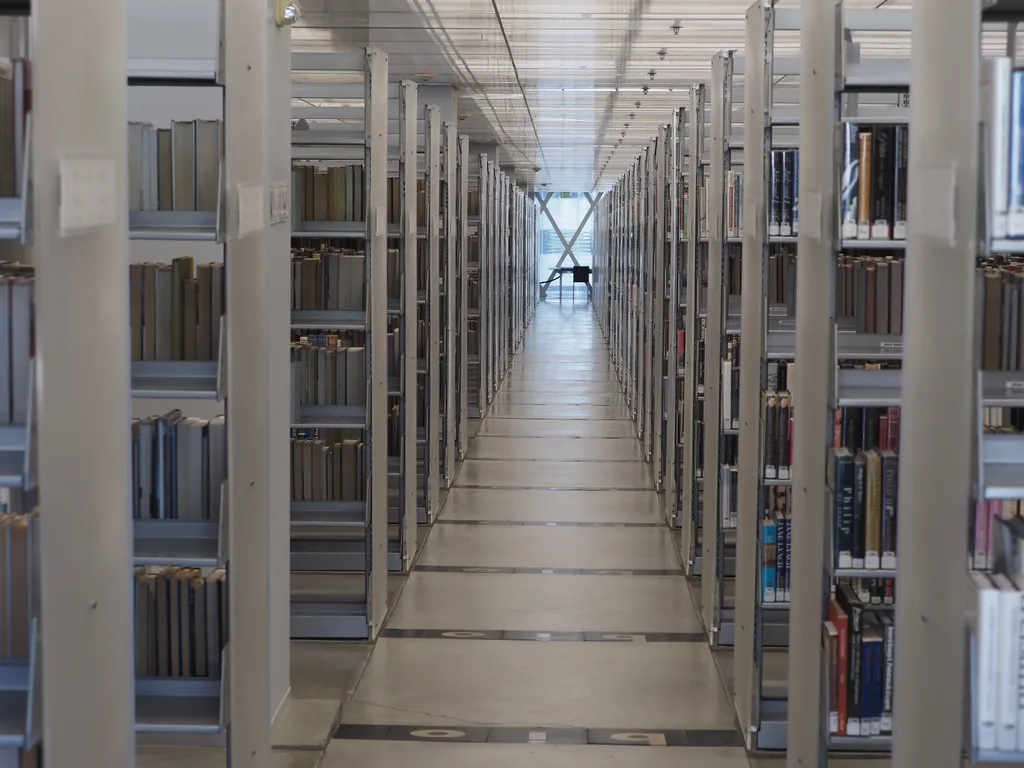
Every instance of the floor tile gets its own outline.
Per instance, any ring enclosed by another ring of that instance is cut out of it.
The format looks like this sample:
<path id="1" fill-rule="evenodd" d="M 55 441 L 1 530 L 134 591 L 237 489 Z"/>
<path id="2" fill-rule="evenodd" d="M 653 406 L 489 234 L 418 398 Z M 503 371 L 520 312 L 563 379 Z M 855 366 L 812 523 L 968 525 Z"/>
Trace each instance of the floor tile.
<path id="1" fill-rule="evenodd" d="M 222 748 L 200 747 L 172 747 L 138 746 L 136 752 L 138 768 L 224 768 L 227 764 L 226 750 Z M 321 750 L 292 750 L 282 751 L 276 750 L 271 753 L 270 768 L 315 768 L 321 760 Z"/>
<path id="2" fill-rule="evenodd" d="M 308 640 L 293 640 L 291 644 L 291 694 L 293 699 L 337 699 L 341 701 L 350 695 L 370 653 L 370 647 L 364 643 L 354 643 Z"/>
<path id="3" fill-rule="evenodd" d="M 626 405 L 625 396 L 620 393 L 570 392 L 561 391 L 541 392 L 519 392 L 502 390 L 495 397 L 494 402 L 500 404 L 549 405 Z"/>
<path id="4" fill-rule="evenodd" d="M 488 412 L 488 418 L 519 418 L 564 420 L 573 419 L 599 420 L 630 419 L 630 413 L 625 405 L 577 405 L 555 404 L 514 404 L 494 402 Z"/>
<path id="5" fill-rule="evenodd" d="M 410 766 L 419 768 L 569 768 L 749 768 L 743 749 L 681 748 L 639 748 L 615 746 L 500 744 L 435 744 L 425 745 L 407 742 L 365 741 L 336 741 L 330 743 L 320 768 L 362 768 Z"/>
<path id="6" fill-rule="evenodd" d="M 699 644 L 658 644 L 499 642 L 381 639 L 342 721 L 346 722 L 406 724 L 413 717 L 418 725 L 543 725 L 552 727 L 730 729 L 735 721 L 707 647 Z"/>
<path id="7" fill-rule="evenodd" d="M 273 724 L 272 742 L 275 747 L 305 749 L 325 747 L 333 731 L 333 727 L 341 709 L 341 701 L 337 699 L 288 699 Z"/>
<path id="8" fill-rule="evenodd" d="M 525 489 L 484 489 L 455 487 L 451 492 L 441 512 L 440 519 L 515 521 L 569 522 L 575 521 L 660 523 L 665 520 L 658 495 L 650 491 L 618 491 L 603 493 L 580 491 Z M 586 441 L 590 446 L 598 441 Z M 599 441 L 613 443 L 618 441 Z M 546 442 L 537 440 L 533 443 Z"/>
<path id="9" fill-rule="evenodd" d="M 521 437 L 565 437 L 588 438 L 612 438 L 635 437 L 636 433 L 635 425 L 629 420 L 605 420 L 601 421 L 541 419 L 485 419 L 481 426 L 479 435 L 491 435 Z"/>
<path id="10" fill-rule="evenodd" d="M 442 628 L 568 631 L 623 632 L 693 632 L 701 630 L 700 620 L 693 607 L 684 578 L 646 576 L 598 577 L 480 574 L 413 573 L 387 626 L 395 628 Z"/>
<path id="11" fill-rule="evenodd" d="M 644 460 L 639 441 L 632 437 L 596 440 L 582 440 L 571 438 L 526 438 L 482 436 L 473 441 L 468 454 L 470 459 L 505 459 L 543 461 L 630 461 L 639 462 Z"/>
<path id="12" fill-rule="evenodd" d="M 650 473 L 646 464 L 639 462 L 597 461 L 589 462 L 567 461 L 498 461 L 467 459 L 464 463 L 458 479 L 458 485 L 464 487 L 558 488 L 608 490 L 637 490 L 652 489 Z"/>
<path id="13" fill-rule="evenodd" d="M 513 393 L 571 393 L 616 394 L 621 394 L 622 388 L 618 381 L 577 381 L 573 382 L 538 379 L 505 382 L 502 391 Z"/>
<path id="14" fill-rule="evenodd" d="M 419 564 L 477 566 L 492 567 L 625 569 L 667 569 L 680 567 L 669 529 L 655 528 L 612 528 L 505 526 L 437 526 L 432 532 L 419 559 Z"/>

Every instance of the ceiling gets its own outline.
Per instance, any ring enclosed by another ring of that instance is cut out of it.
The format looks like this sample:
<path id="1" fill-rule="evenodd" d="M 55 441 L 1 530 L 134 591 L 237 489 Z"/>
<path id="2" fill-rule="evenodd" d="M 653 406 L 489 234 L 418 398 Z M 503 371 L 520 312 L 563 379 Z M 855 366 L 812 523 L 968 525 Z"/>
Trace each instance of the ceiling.
<path id="1" fill-rule="evenodd" d="M 751 0 L 423 0 L 301 0 L 302 17 L 292 33 L 295 49 L 327 50 L 348 45 L 375 45 L 389 52 L 390 79 L 409 78 L 456 85 L 458 89 L 459 131 L 473 141 L 499 144 L 501 166 L 514 171 L 518 180 L 556 191 L 586 191 L 609 188 L 659 128 L 670 120 L 673 107 L 689 103 L 689 85 L 709 80 L 710 60 L 718 51 L 743 47 L 745 12 Z M 910 44 L 908 35 L 878 34 L 861 40 L 863 56 L 904 55 Z M 776 55 L 799 55 L 799 32 L 776 36 Z M 850 8 L 908 8 L 907 0 L 845 0 Z M 799 0 L 779 0 L 778 7 L 799 7 Z"/>

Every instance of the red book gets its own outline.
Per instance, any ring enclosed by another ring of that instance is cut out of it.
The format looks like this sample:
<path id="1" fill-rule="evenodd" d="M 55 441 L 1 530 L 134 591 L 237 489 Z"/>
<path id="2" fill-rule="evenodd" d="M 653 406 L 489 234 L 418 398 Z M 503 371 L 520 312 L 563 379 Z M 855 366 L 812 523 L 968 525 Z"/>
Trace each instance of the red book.
<path id="1" fill-rule="evenodd" d="M 849 629 L 848 617 L 836 599 L 832 599 L 829 603 L 827 612 L 829 620 L 837 630 L 838 642 L 838 735 L 846 735 L 847 731 L 848 707 L 847 701 L 848 693 L 847 688 L 848 684 Z"/>
<path id="2" fill-rule="evenodd" d="M 886 414 L 879 417 L 879 445 L 881 450 L 888 450 L 889 439 L 888 418 Z"/>
<path id="3" fill-rule="evenodd" d="M 839 448 L 843 447 L 842 412 L 842 409 L 836 408 L 834 412 L 833 444 L 833 448 Z"/>

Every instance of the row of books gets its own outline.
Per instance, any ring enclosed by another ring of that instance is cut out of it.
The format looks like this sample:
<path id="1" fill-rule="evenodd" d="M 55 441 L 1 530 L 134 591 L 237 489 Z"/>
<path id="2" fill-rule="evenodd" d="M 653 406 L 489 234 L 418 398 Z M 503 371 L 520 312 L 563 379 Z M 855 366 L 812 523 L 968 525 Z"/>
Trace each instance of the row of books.
<path id="1" fill-rule="evenodd" d="M 867 450 L 899 452 L 900 438 L 900 407 L 845 407 L 834 410 L 833 449 L 845 447 L 855 454 Z"/>
<path id="2" fill-rule="evenodd" d="M 361 501 L 365 499 L 365 447 L 362 441 L 352 438 L 331 442 L 321 439 L 292 438 L 291 443 L 292 469 L 291 478 L 291 498 L 295 501 Z"/>
<path id="3" fill-rule="evenodd" d="M 221 656 L 228 640 L 227 593 L 227 576 L 222 568 L 204 575 L 200 569 L 173 566 L 152 573 L 143 567 L 135 570 L 134 588 L 135 609 L 136 677 L 215 678 L 221 677 Z"/>
<path id="4" fill-rule="evenodd" d="M 989 233 L 996 238 L 1024 238 L 1024 117 L 1024 71 L 1015 68 L 1012 59 L 1007 57 L 985 58 L 982 69 L 982 101 L 985 193 Z"/>
<path id="5" fill-rule="evenodd" d="M 985 370 L 1024 371 L 1024 354 L 1022 350 L 1024 319 L 1024 307 L 1021 300 L 1024 295 L 1024 268 L 1019 262 L 996 263 L 979 267 L 976 273 L 976 316 L 980 318 L 981 369 Z"/>
<path id="6" fill-rule="evenodd" d="M 762 561 L 761 598 L 763 603 L 786 603 L 790 602 L 791 586 L 791 547 L 792 525 L 791 498 L 790 488 L 782 486 L 773 486 L 766 489 L 767 503 L 761 526 Z"/>
<path id="7" fill-rule="evenodd" d="M 795 317 L 796 289 L 796 278 L 797 270 L 795 250 L 785 246 L 774 246 L 769 257 L 768 274 L 768 302 L 770 307 L 786 306 L 786 316 Z"/>
<path id="8" fill-rule="evenodd" d="M 30 603 L 30 596 L 38 576 L 38 566 L 33 563 L 32 529 L 34 520 L 38 515 L 38 509 L 28 514 L 14 514 L 5 512 L 0 515 L 0 579 L 4 585 L 0 592 L 0 661 L 27 661 L 30 655 L 30 630 L 33 607 Z"/>
<path id="9" fill-rule="evenodd" d="M 130 347 L 132 360 L 155 361 L 214 361 L 219 359 L 221 318 L 224 312 L 225 302 L 224 266 L 220 262 L 195 265 L 193 256 L 175 258 L 171 264 L 154 263 L 132 264 L 129 269 L 130 285 Z"/>
<path id="10" fill-rule="evenodd" d="M 222 486 L 227 476 L 226 431 L 225 418 L 221 415 L 209 420 L 184 416 L 179 408 L 166 413 L 133 420 L 131 428 L 132 512 L 133 519 L 180 520 L 217 520 L 220 508 Z"/>
<path id="11" fill-rule="evenodd" d="M 772 150 L 768 156 L 770 190 L 768 230 L 769 236 L 796 236 L 798 232 L 798 212 L 799 150 Z"/>
<path id="12" fill-rule="evenodd" d="M 293 183 L 297 200 L 297 221 L 339 221 L 352 222 L 365 221 L 366 172 L 362 165 L 337 166 L 322 168 L 310 165 L 298 165 L 293 170 Z M 401 181 L 398 177 L 387 178 L 387 224 L 394 225 L 400 224 L 401 208 Z M 417 222 L 423 227 L 426 222 L 426 189 L 423 179 L 418 179 L 416 193 Z"/>
<path id="13" fill-rule="evenodd" d="M 291 359 L 293 375 L 293 397 L 297 397 L 299 405 L 333 405 L 358 406 L 366 404 L 367 377 L 365 348 L 361 346 L 340 347 L 333 349 L 300 342 L 291 344 Z"/>
<path id="14" fill-rule="evenodd" d="M 903 307 L 904 263 L 902 259 L 887 257 L 855 257 L 840 255 L 836 267 L 835 293 L 837 318 L 854 318 L 856 331 L 861 333 L 902 334 Z"/>
<path id="15" fill-rule="evenodd" d="M 28 417 L 30 393 L 30 367 L 35 351 L 34 318 L 34 270 L 32 266 L 13 263 L 0 263 L 0 424 L 26 424 Z"/>
<path id="16" fill-rule="evenodd" d="M 907 216 L 907 189 L 909 138 L 909 126 L 905 124 L 895 125 L 876 124 L 859 126 L 853 123 L 844 123 L 842 127 L 842 170 L 839 212 L 842 239 L 881 240 L 902 240 L 906 238 Z"/>
<path id="17" fill-rule="evenodd" d="M 829 733 L 835 735 L 861 737 L 888 735 L 892 733 L 895 650 L 895 623 L 891 611 L 866 604 L 851 584 L 843 583 L 838 585 L 827 607 L 827 620 L 822 624 L 823 648 L 826 661 L 829 723 Z"/>
<path id="18" fill-rule="evenodd" d="M 783 391 L 766 390 L 764 394 L 764 477 L 768 480 L 787 480 L 791 479 L 793 435 L 793 417 L 792 400 L 789 392 Z"/>
<path id="19" fill-rule="evenodd" d="M 871 449 L 855 453 L 845 446 L 833 449 L 830 484 L 833 490 L 834 510 L 833 560 L 835 567 L 842 569 L 890 570 L 897 568 L 897 539 L 899 456 L 895 451 Z"/>
<path id="20" fill-rule="evenodd" d="M 365 259 L 363 253 L 332 250 L 321 252 L 292 251 L 292 310 L 329 310 L 362 311 L 365 307 Z"/>
<path id="21" fill-rule="evenodd" d="M 223 123 L 219 120 L 195 120 L 191 121 L 173 121 L 170 128 L 157 128 L 150 124 L 141 122 L 128 122 L 129 211 L 214 212 L 218 210 L 221 186 L 221 163 L 223 143 Z"/>
<path id="22" fill-rule="evenodd" d="M 24 163 L 27 144 L 26 121 L 31 105 L 30 64 L 27 59 L 13 59 L 0 57 L 0 198 L 21 197 L 23 187 L 25 167 Z"/>
<path id="23" fill-rule="evenodd" d="M 726 171 L 726 215 L 725 220 L 727 237 L 734 238 L 742 236 L 743 232 L 742 216 L 743 210 L 743 173 L 739 171 Z"/>
<path id="24" fill-rule="evenodd" d="M 976 570 L 996 570 L 999 550 L 997 542 L 1003 536 L 1021 538 L 1024 533 L 1024 522 L 1021 518 L 1024 506 L 1020 500 L 979 500 L 976 505 L 971 517 L 969 529 L 969 567 Z M 1013 569 L 1013 577 L 1016 582 L 1024 583 L 1019 576 L 1021 569 Z"/>

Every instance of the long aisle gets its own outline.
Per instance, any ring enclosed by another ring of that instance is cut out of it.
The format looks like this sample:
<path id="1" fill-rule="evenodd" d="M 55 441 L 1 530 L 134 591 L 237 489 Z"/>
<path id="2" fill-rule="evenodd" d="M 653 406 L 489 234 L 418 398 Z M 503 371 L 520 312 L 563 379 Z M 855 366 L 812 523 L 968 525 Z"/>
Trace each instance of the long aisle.
<path id="1" fill-rule="evenodd" d="M 541 303 L 525 344 L 481 427 L 463 467 L 321 764 L 327 768 L 385 766 L 426 768 L 608 766 L 636 768 L 731 768 L 748 764 L 689 594 L 598 325 L 588 303 Z"/>

